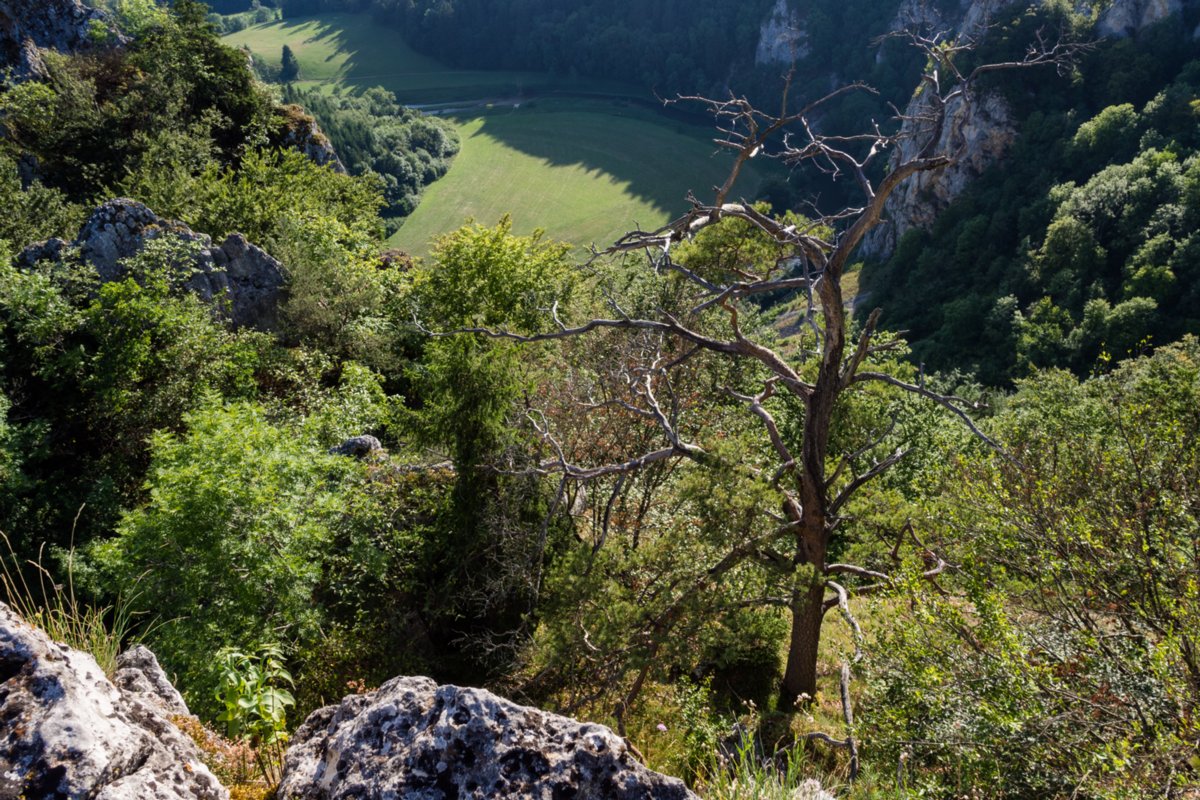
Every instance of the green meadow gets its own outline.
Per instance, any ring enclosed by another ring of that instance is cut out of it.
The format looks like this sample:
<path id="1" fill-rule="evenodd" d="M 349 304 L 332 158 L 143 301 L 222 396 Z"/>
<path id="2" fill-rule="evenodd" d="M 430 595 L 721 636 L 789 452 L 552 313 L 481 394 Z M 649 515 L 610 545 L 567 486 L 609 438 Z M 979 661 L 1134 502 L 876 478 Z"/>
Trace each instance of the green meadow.
<path id="1" fill-rule="evenodd" d="M 509 212 L 516 230 L 524 233 L 541 226 L 553 236 L 576 244 L 605 246 L 634 227 L 653 228 L 684 209 L 688 189 L 702 192 L 722 180 L 728 164 L 726 158 L 713 156 L 714 147 L 693 130 L 678 131 L 669 120 L 663 125 L 648 112 L 622 110 L 614 105 L 565 101 L 489 114 L 460 122 L 462 149 L 446 176 L 428 187 L 420 205 L 391 240 L 392 245 L 421 254 L 432 237 L 456 229 L 467 217 L 489 224 Z"/>
<path id="2" fill-rule="evenodd" d="M 519 233 L 541 228 L 554 238 L 582 246 L 605 245 L 632 227 L 655 228 L 685 210 L 688 190 L 702 194 L 723 179 L 729 165 L 728 157 L 716 154 L 709 129 L 646 108 L 649 94 L 634 87 L 596 81 L 569 81 L 538 73 L 454 70 L 410 49 L 397 31 L 378 25 L 367 15 L 331 14 L 259 25 L 225 37 L 226 44 L 249 49 L 266 62 L 278 66 L 283 45 L 291 47 L 300 64 L 300 84 L 330 91 L 358 91 L 378 84 L 394 92 L 402 103 L 440 110 L 459 127 L 463 147 L 446 176 L 427 188 L 420 205 L 387 244 L 419 255 L 427 253 L 433 237 L 458 228 L 468 217 L 489 225 L 509 213 Z M 762 176 L 750 169 L 739 188 L 754 195 Z"/>

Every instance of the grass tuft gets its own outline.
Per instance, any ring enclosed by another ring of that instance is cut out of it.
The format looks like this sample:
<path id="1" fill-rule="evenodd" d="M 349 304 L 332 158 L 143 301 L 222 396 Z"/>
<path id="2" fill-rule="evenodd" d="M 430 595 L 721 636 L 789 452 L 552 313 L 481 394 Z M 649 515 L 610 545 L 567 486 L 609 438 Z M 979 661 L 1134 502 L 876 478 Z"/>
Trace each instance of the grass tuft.
<path id="1" fill-rule="evenodd" d="M 65 584 L 55 582 L 52 574 L 43 564 L 43 553 L 40 549 L 37 561 L 27 560 L 22 564 L 7 536 L 0 531 L 8 555 L 0 558 L 0 593 L 5 601 L 30 624 L 43 630 L 52 639 L 92 655 L 106 675 L 111 678 L 117 670 L 117 658 L 122 651 L 131 630 L 133 619 L 128 603 L 120 601 L 113 606 L 98 607 L 78 601 L 74 587 L 74 549 L 69 550 L 67 556 L 67 580 Z M 26 572 L 31 570 L 35 578 L 32 586 Z"/>

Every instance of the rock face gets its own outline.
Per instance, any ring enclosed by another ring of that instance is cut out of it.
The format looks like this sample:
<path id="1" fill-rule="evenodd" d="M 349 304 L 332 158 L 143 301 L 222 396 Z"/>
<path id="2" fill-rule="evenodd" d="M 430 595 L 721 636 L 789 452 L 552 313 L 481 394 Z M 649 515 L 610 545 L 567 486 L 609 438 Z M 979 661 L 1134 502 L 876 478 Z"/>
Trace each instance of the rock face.
<path id="1" fill-rule="evenodd" d="M 939 152 L 958 154 L 957 161 L 943 169 L 914 176 L 893 193 L 885 206 L 885 221 L 868 236 L 862 246 L 863 256 L 885 258 L 891 255 L 900 237 L 911 228 L 928 228 L 934 220 L 984 169 L 1003 158 L 1016 135 L 1015 123 L 1003 99 L 998 94 L 987 94 L 968 103 L 959 101 L 947 109 L 949 123 L 939 145 Z M 903 0 L 893 23 L 894 28 L 911 27 L 954 32 L 958 38 L 975 38 L 983 34 L 997 10 L 1012 5 L 1008 0 L 960 0 L 957 13 L 946 13 L 928 0 Z M 1129 36 L 1182 10 L 1182 0 L 1111 0 L 1100 10 L 1095 29 L 1099 36 L 1116 37 Z M 893 154 L 892 165 L 897 164 L 916 153 L 926 140 L 914 126 L 906 124 L 903 134 L 906 138 Z M 910 118 L 919 117 L 928 102 L 918 95 L 910 103 L 904 114 Z M 1076 6 L 1085 11 L 1092 6 L 1091 0 L 1084 0 Z"/>
<path id="2" fill-rule="evenodd" d="M 1115 0 L 1104 8 L 1097 23 L 1097 33 L 1101 36 L 1118 38 L 1130 36 L 1146 27 L 1182 11 L 1182 0 Z"/>
<path id="3" fill-rule="evenodd" d="M 428 678 L 403 677 L 394 679 L 370 694 L 348 697 L 340 704 L 315 711 L 291 740 L 278 793 L 279 800 L 383 800 L 390 797 L 411 800 L 443 800 L 473 798 L 612 800 L 697 800 L 681 781 L 651 772 L 636 762 L 621 739 L 604 726 L 583 723 L 512 703 L 483 690 L 437 685 Z"/>
<path id="4" fill-rule="evenodd" d="M 13 68 L 14 76 L 18 79 L 44 75 L 46 70 L 39 50 L 48 49 L 71 52 L 91 46 L 91 29 L 97 25 L 109 39 L 118 39 L 105 13 L 86 7 L 80 0 L 0 0 L 0 55 L 4 59 L 3 66 Z"/>
<path id="5" fill-rule="evenodd" d="M 147 241 L 165 236 L 174 236 L 193 247 L 193 262 L 185 267 L 194 273 L 183 285 L 204 300 L 227 304 L 226 312 L 233 325 L 269 329 L 274 327 L 285 278 L 281 265 L 263 250 L 251 244 L 240 234 L 231 235 L 217 247 L 207 235 L 194 232 L 184 224 L 161 218 L 143 204 L 124 198 L 109 201 L 96 209 L 81 229 L 75 241 L 69 244 L 58 238 L 28 247 L 18 258 L 18 265 L 29 267 L 42 260 L 60 261 L 67 257 L 70 248 L 77 248 L 81 258 L 96 270 L 102 281 L 118 280 L 125 275 L 121 261 L 141 252 Z"/>
<path id="6" fill-rule="evenodd" d="M 808 35 L 798 14 L 789 7 L 788 0 L 777 0 L 770 14 L 761 26 L 755 60 L 757 65 L 789 64 L 808 55 Z"/>
<path id="7" fill-rule="evenodd" d="M 346 169 L 328 138 L 320 128 L 316 120 L 300 106 L 292 104 L 276 107 L 276 115 L 282 119 L 283 126 L 278 143 L 282 146 L 297 149 L 319 166 L 330 166 L 335 172 L 346 174 Z"/>
<path id="8" fill-rule="evenodd" d="M 133 696 L 145 703 L 156 707 L 167 716 L 189 716 L 190 712 L 185 702 L 161 668 L 154 653 L 142 645 L 137 645 L 118 656 L 117 671 L 113 677 L 113 683 L 128 696 Z"/>
<path id="9" fill-rule="evenodd" d="M 968 102 L 960 97 L 946 107 L 947 122 L 937 144 L 938 152 L 958 154 L 957 161 L 944 168 L 914 175 L 898 187 L 889 198 L 885 207 L 886 221 L 870 233 L 862 246 L 863 254 L 874 257 L 887 257 L 892 253 L 900 236 L 912 228 L 928 228 L 942 211 L 987 167 L 1004 156 L 1016 136 L 1016 127 L 1006 103 L 998 94 L 988 94 Z M 928 139 L 928 135 L 917 126 L 906 126 L 905 135 L 891 158 L 893 166 L 916 157 Z M 907 109 L 906 114 L 918 117 L 928 106 L 918 98 Z"/>
<path id="10" fill-rule="evenodd" d="M 140 693 L 124 691 L 109 681 L 91 656 L 52 641 L 42 632 L 25 623 L 8 607 L 0 603 L 0 749 L 0 797 L 114 800 L 227 800 L 228 794 L 201 761 L 195 743 L 173 725 L 154 702 L 145 702 Z"/>

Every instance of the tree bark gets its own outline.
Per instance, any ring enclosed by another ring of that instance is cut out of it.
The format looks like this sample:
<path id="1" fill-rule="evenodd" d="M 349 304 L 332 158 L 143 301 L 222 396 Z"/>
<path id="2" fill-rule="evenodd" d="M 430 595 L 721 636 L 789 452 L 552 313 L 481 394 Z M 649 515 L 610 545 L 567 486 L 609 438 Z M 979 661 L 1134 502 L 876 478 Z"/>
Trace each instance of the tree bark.
<path id="1" fill-rule="evenodd" d="M 791 609 L 792 623 L 787 662 L 782 688 L 782 698 L 785 708 L 792 705 L 804 694 L 811 698 L 816 697 L 818 655 L 823 614 L 824 584 L 814 579 L 814 583 L 809 588 L 799 587 L 793 590 Z"/>

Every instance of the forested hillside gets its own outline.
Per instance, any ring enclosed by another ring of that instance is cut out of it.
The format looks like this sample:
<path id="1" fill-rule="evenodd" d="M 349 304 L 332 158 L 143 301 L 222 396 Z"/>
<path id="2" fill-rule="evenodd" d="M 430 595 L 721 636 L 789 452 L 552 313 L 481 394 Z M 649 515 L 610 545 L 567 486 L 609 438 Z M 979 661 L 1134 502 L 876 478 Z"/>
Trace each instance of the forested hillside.
<path id="1" fill-rule="evenodd" d="M 1198 225 L 1197 100 L 1200 83 L 1200 52 L 1192 33 L 1198 15 L 1193 8 L 1129 39 L 1103 41 L 1079 64 L 1074 79 L 1039 87 L 1036 96 L 1020 81 L 999 84 L 1017 132 L 1008 155 L 981 176 L 926 230 L 914 229 L 901 240 L 890 260 L 867 268 L 863 285 L 885 310 L 886 326 L 907 332 L 917 358 L 934 370 L 965 369 L 991 385 L 1003 384 L 1038 367 L 1059 366 L 1087 374 L 1100 356 L 1120 358 L 1200 331 L 1200 297 L 1194 289 L 1200 272 L 1195 234 Z"/>
<path id="2" fill-rule="evenodd" d="M 298 90 L 289 85 L 283 91 L 284 101 L 302 106 L 321 120 L 323 133 L 328 136 L 336 153 L 354 174 L 378 176 L 382 183 L 388 217 L 404 217 L 417 207 L 423 188 L 443 176 L 459 149 L 459 138 L 453 127 L 440 120 L 401 106 L 391 94 L 382 88 L 371 89 L 358 96 L 328 96 L 316 90 Z"/>
<path id="3" fill-rule="evenodd" d="M 773 2 L 289 2 L 288 15 L 332 9 L 375 15 L 416 48 L 458 65 L 615 77 L 663 91 L 714 92 L 696 111 L 716 113 L 712 179 L 674 173 L 700 161 L 561 149 L 533 127 L 554 114 L 661 142 L 693 142 L 681 119 L 578 105 L 482 112 L 470 127 L 524 148 L 523 168 L 560 176 L 564 161 L 605 185 L 630 175 L 694 187 L 679 210 L 588 253 L 504 217 L 451 226 L 419 257 L 387 247 L 385 233 L 472 140 L 367 86 L 263 83 L 195 0 L 23 1 L 0 7 L 0 48 L 9 66 L 0 93 L 0 505 L 0 599 L 113 674 L 125 646 L 148 644 L 198 719 L 174 717 L 234 797 L 308 796 L 281 780 L 288 740 L 311 712 L 352 696 L 304 729 L 359 725 L 353 751 L 320 751 L 313 793 L 374 798 L 385 786 L 455 797 L 462 767 L 490 776 L 461 793 L 547 797 L 549 763 L 494 700 L 462 701 L 435 737 L 431 712 L 404 718 L 379 687 L 400 674 L 477 687 L 614 729 L 580 728 L 555 746 L 676 774 L 703 798 L 828 799 L 1193 800 L 1200 789 L 1200 375 L 1198 271 L 1200 61 L 1192 6 L 1114 0 L 1100 7 L 840 2 L 795 3 L 797 71 L 782 113 L 778 62 L 754 66 Z M 388 54 L 352 52 L 342 30 L 311 20 L 249 31 L 319 39 L 291 65 L 386 63 Z M 0 635 L 0 720 L 33 674 L 9 634 Z M 483 702 L 513 754 L 489 765 L 458 734 L 480 731 Z M 914 39 L 870 43 L 907 9 L 936 24 Z M 738 181 L 777 160 L 786 171 L 762 198 Z M 24 767 L 0 772 L 0 791 L 45 795 Z M 505 180 L 496 194 L 535 208 L 559 202 Z M 418 764 L 390 752 L 400 736 L 426 743 Z M 388 683 L 390 692 L 435 694 L 428 681 Z M 872 236 L 903 220 L 915 224 L 894 243 Z M 473 91 L 509 78 L 453 74 Z M 0 722 L 0 738 L 31 735 L 23 723 Z M 392 754 L 396 775 L 361 778 Z"/>
<path id="4" fill-rule="evenodd" d="M 792 52 L 787 48 L 756 70 L 761 30 L 777 0 L 637 3 L 632 1 L 560 3 L 549 0 L 524 0 L 501 5 L 473 0 L 286 0 L 281 4 L 286 15 L 297 16 L 331 10 L 362 10 L 398 30 L 413 47 L 461 67 L 516 68 L 617 79 L 653 89 L 666 98 L 678 93 L 720 95 L 732 90 L 777 99 L 780 73 L 786 71 Z M 886 57 L 879 57 L 872 40 L 890 31 L 900 9 L 900 0 L 843 2 L 794 3 L 796 26 L 803 31 L 794 50 L 801 82 L 837 75 L 845 79 L 869 80 L 891 99 L 906 97 L 917 72 L 912 51 L 885 45 Z"/>

